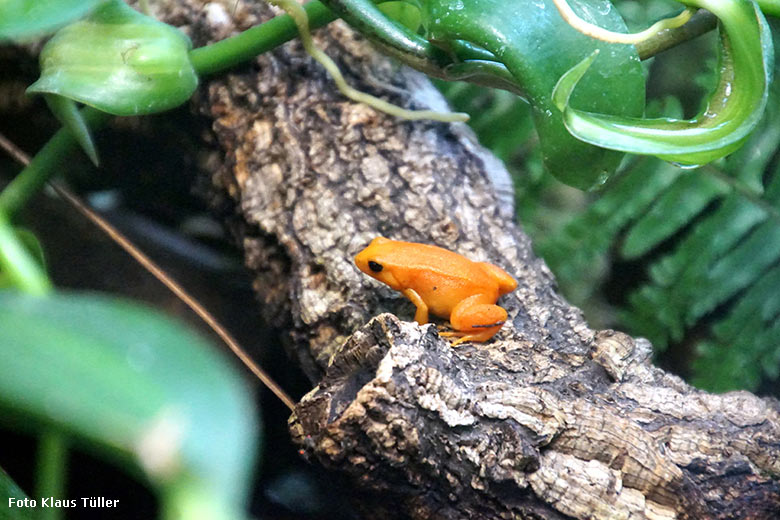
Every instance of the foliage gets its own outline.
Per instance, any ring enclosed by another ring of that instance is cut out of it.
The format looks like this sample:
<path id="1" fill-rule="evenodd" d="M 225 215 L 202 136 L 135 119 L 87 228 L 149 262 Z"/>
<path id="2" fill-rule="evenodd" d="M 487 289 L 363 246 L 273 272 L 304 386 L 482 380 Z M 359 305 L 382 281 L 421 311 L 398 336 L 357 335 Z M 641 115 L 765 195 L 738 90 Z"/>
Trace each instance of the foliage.
<path id="1" fill-rule="evenodd" d="M 340 16 L 405 62 L 435 76 L 450 80 L 458 79 L 508 90 L 523 96 L 530 103 L 546 169 L 560 180 L 584 190 L 600 186 L 613 172 L 621 157 L 604 149 L 654 155 L 691 165 L 712 161 L 737 149 L 759 120 L 764 110 L 773 55 L 760 5 L 751 0 L 685 0 L 686 5 L 706 8 L 718 17 L 722 43 L 719 88 L 713 92 L 706 110 L 693 120 L 640 119 L 643 97 L 638 57 L 633 46 L 606 43 L 579 32 L 559 15 L 560 0 L 432 0 L 408 2 L 421 10 L 421 26 L 416 33 L 401 24 L 392 24 L 370 0 L 326 1 Z M 609 2 L 574 1 L 568 8 L 574 17 L 597 28 L 599 32 L 623 33 L 626 25 Z M 600 51 L 600 59 L 592 59 Z"/>
<path id="2" fill-rule="evenodd" d="M 135 11 L 120 0 L 110 0 L 102 4 L 89 16 L 60 30 L 45 46 L 40 54 L 41 78 L 28 88 L 28 92 L 55 94 L 87 104 L 114 115 L 136 115 L 154 113 L 176 107 L 188 100 L 197 86 L 198 78 L 189 60 L 190 41 L 184 34 L 174 28 Z"/>
<path id="3" fill-rule="evenodd" d="M 644 71 L 635 48 L 597 41 L 574 30 L 557 15 L 552 0 L 414 0 L 388 2 L 380 8 L 371 0 L 316 0 L 294 10 L 305 47 L 315 56 L 306 27 L 322 26 L 339 15 L 399 59 L 436 77 L 505 89 L 488 94 L 470 87 L 448 86 L 450 97 L 476 114 L 473 124 L 485 142 L 507 161 L 520 159 L 528 175 L 518 179 L 524 215 L 537 217 L 530 227 L 555 231 L 536 238 L 540 250 L 580 304 L 592 296 L 610 259 L 641 262 L 647 275 L 618 312 L 623 325 L 650 337 L 660 349 L 696 340 L 695 381 L 709 388 L 755 387 L 762 378 L 777 379 L 780 353 L 777 343 L 780 308 L 780 176 L 776 159 L 780 138 L 777 88 L 768 93 L 769 72 L 774 62 L 760 5 L 776 10 L 777 2 L 744 0 L 686 0 L 687 4 L 706 7 L 720 18 L 721 55 L 714 94 L 702 116 L 691 120 L 640 120 L 644 101 Z M 42 95 L 64 127 L 0 194 L 0 365 L 0 408 L 3 416 L 32 418 L 38 433 L 53 428 L 55 449 L 63 433 L 142 471 L 163 496 L 164 516 L 214 518 L 242 515 L 255 442 L 252 436 L 254 412 L 235 376 L 198 338 L 146 310 L 108 298 L 54 292 L 36 241 L 16 227 L 15 216 L 62 166 L 64 156 L 78 144 L 96 164 L 98 153 L 90 134 L 110 115 L 141 115 L 171 109 L 188 101 L 201 76 L 227 69 L 296 36 L 296 26 L 289 17 L 280 17 L 213 45 L 191 50 L 190 40 L 174 28 L 129 8 L 120 0 L 80 1 L 8 0 L 0 3 L 0 40 L 23 40 L 57 30 L 41 52 L 41 76 L 28 90 Z M 546 209 L 550 193 L 569 208 L 583 206 L 583 194 L 559 189 L 544 170 L 573 186 L 588 190 L 606 182 L 623 157 L 613 150 L 656 155 L 690 164 L 711 161 L 737 149 L 746 139 L 747 145 L 726 160 L 689 173 L 653 159 L 630 160 L 606 186 L 597 201 L 574 216 Z M 608 0 L 573 0 L 574 12 L 608 29 L 623 32 L 627 26 Z M 141 446 L 151 436 L 158 451 L 150 458 Z M 0 485 L 17 494 L 12 481 L 0 473 Z M 62 462 L 51 456 L 53 474 L 62 473 Z M 598 50 L 602 53 L 594 63 L 581 61 Z M 514 122 L 512 133 L 500 124 Z M 486 98 L 495 103 L 484 111 Z"/>
<path id="4" fill-rule="evenodd" d="M 654 155 L 663 159 L 691 166 L 709 163 L 738 149 L 747 135 L 755 128 L 765 108 L 774 57 L 770 32 L 759 6 L 743 0 L 715 1 L 683 0 L 684 5 L 705 7 L 720 19 L 720 59 L 718 69 L 719 80 L 704 110 L 691 120 L 664 118 L 643 119 L 590 113 L 570 106 L 569 98 L 583 75 L 588 71 L 597 57 L 595 52 L 562 76 L 553 94 L 554 103 L 563 114 L 567 130 L 580 139 L 599 146 L 629 152 Z"/>
<path id="5" fill-rule="evenodd" d="M 521 95 L 533 106 L 533 116 L 546 168 L 565 183 L 588 190 L 604 183 L 622 157 L 608 149 L 655 155 L 687 164 L 699 164 L 714 160 L 738 148 L 763 113 L 773 57 L 763 14 L 754 0 L 685 0 L 691 7 L 704 7 L 719 17 L 722 42 L 719 88 L 714 91 L 707 109 L 691 121 L 640 119 L 644 99 L 642 70 L 634 46 L 603 42 L 581 33 L 562 18 L 553 0 L 438 0 L 390 2 L 382 10 L 369 0 L 322 0 L 325 5 L 402 60 L 432 75 L 499 87 Z M 181 33 L 127 7 L 121 0 L 104 0 L 91 15 L 58 31 L 41 53 L 42 76 L 28 91 L 60 95 L 117 115 L 145 114 L 172 108 L 184 102 L 196 88 L 199 72 L 214 71 L 213 56 L 231 66 L 236 56 L 246 57 L 245 36 L 240 35 L 205 51 L 189 53 L 189 42 Z M 356 91 L 345 84 L 333 62 L 312 45 L 307 25 L 325 20 L 315 0 L 305 10 L 289 0 L 271 0 L 285 9 L 296 23 L 307 51 L 326 67 L 344 94 L 401 117 L 427 117 L 445 120 L 459 119 L 459 115 L 409 112 Z M 576 0 L 571 7 L 563 0 L 572 15 L 614 35 L 627 29 L 609 0 Z M 96 163 L 97 157 L 85 124 L 72 104 L 61 102 L 50 101 L 54 111 Z M 12 21 L 24 25 L 26 10 L 11 10 Z"/>
<path id="6" fill-rule="evenodd" d="M 190 332 L 147 309 L 111 298 L 72 294 L 43 297 L 34 297 L 3 290 L 0 294 L 0 363 L 0 409 L 5 417 L 23 417 L 39 425 L 51 427 L 101 447 L 119 460 L 139 467 L 160 492 L 165 506 L 180 513 L 175 518 L 234 518 L 246 502 L 256 434 L 255 412 L 239 377 L 210 346 Z"/>
<path id="7" fill-rule="evenodd" d="M 518 210 L 539 251 L 554 271 L 569 299 L 588 310 L 603 302 L 590 318 L 598 323 L 650 338 L 657 350 L 694 348 L 693 366 L 676 368 L 691 373 L 692 382 L 706 389 L 721 391 L 740 388 L 755 390 L 762 381 L 777 381 L 780 364 L 780 169 L 780 85 L 772 83 L 766 113 L 743 147 L 727 158 L 701 169 L 687 170 L 650 158 L 631 158 L 589 205 L 566 205 L 567 191 L 538 173 L 539 166 L 524 106 L 499 94 L 479 91 L 477 87 L 439 85 L 458 109 L 474 114 L 471 123 L 482 141 L 512 166 L 518 189 Z M 624 273 L 615 306 L 604 304 L 610 264 L 629 264 L 641 270 L 632 277 Z M 654 99 L 649 111 L 679 117 L 683 108 L 676 99 Z M 712 69 L 700 71 L 695 83 L 712 79 Z M 512 131 L 506 122 L 518 118 Z M 777 25 L 773 22 L 773 34 L 777 43 Z"/>
<path id="8" fill-rule="evenodd" d="M 582 110 L 611 113 L 617 116 L 640 116 L 644 103 L 643 74 L 635 49 L 631 46 L 604 43 L 585 36 L 568 25 L 558 14 L 552 0 L 544 1 L 466 1 L 462 9 L 452 9 L 449 1 L 426 2 L 425 20 L 427 38 L 439 41 L 447 41 L 458 38 L 490 51 L 508 70 L 514 79 L 513 85 L 534 107 L 533 116 L 546 167 L 558 178 L 569 184 L 585 189 L 600 185 L 620 162 L 621 155 L 587 144 L 569 134 L 552 100 L 553 87 L 563 74 L 590 53 L 600 50 L 603 57 L 582 80 L 572 102 Z M 607 2 L 592 2 L 580 8 L 599 23 L 609 28 L 625 30 L 625 24 Z"/>
<path id="9" fill-rule="evenodd" d="M 0 468 L 0 496 L 4 500 L 8 500 L 12 498 L 22 502 L 28 497 L 6 472 Z M 4 508 L 2 518 L 5 520 L 32 520 L 34 516 L 31 508 L 9 507 Z"/>

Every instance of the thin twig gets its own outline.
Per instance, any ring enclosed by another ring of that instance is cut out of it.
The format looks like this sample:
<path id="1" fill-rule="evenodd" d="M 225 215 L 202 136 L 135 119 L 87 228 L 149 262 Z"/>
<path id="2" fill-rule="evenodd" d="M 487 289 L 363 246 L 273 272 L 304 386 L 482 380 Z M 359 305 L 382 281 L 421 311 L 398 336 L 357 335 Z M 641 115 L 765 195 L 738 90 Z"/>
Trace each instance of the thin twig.
<path id="1" fill-rule="evenodd" d="M 717 27 L 717 19 L 711 12 L 701 9 L 692 18 L 689 22 L 682 26 L 674 29 L 667 29 L 658 33 L 654 36 L 636 46 L 640 59 L 645 60 L 673 47 L 679 45 L 711 31 Z"/>
<path id="2" fill-rule="evenodd" d="M 664 30 L 677 28 L 687 23 L 695 12 L 695 8 L 687 8 L 677 15 L 673 17 L 660 20 L 645 30 L 635 33 L 621 33 L 608 30 L 586 21 L 578 16 L 565 0 L 553 0 L 561 16 L 567 23 L 578 31 L 592 38 L 612 43 L 637 44 L 647 40 L 658 33 Z"/>
<path id="3" fill-rule="evenodd" d="M 641 60 L 645 60 L 673 47 L 695 38 L 712 30 L 717 27 L 717 18 L 708 11 L 701 9 L 691 16 L 693 10 L 690 7 L 675 17 L 659 21 L 647 29 L 638 33 L 629 34 L 612 32 L 589 23 L 578 17 L 565 0 L 553 0 L 564 20 L 577 30 L 593 38 L 616 43 L 634 44 Z"/>
<path id="4" fill-rule="evenodd" d="M 217 319 L 179 284 L 111 224 L 87 206 L 80 198 L 65 187 L 58 183 L 50 181 L 49 185 L 64 199 L 89 220 L 98 227 L 141 265 L 179 298 L 213 330 L 250 371 L 264 384 L 293 412 L 295 403 L 273 379 L 262 369 L 258 366 L 225 328 L 219 323 Z M 16 160 L 26 166 L 30 161 L 30 157 L 0 133 L 0 146 L 5 150 Z"/>
<path id="5" fill-rule="evenodd" d="M 339 91 L 348 98 L 354 101 L 368 105 L 378 110 L 397 117 L 409 120 L 416 120 L 427 119 L 444 122 L 466 122 L 469 118 L 468 114 L 456 112 L 442 112 L 431 110 L 415 110 L 405 109 L 375 96 L 359 91 L 348 84 L 338 67 L 331 58 L 315 45 L 310 31 L 308 15 L 303 7 L 294 0 L 268 0 L 271 4 L 284 10 L 293 20 L 299 32 L 299 37 L 304 48 L 311 57 L 323 66 L 330 75 Z"/>
<path id="6" fill-rule="evenodd" d="M 27 166 L 30 162 L 30 157 L 23 151 L 17 147 L 14 143 L 7 139 L 4 135 L 0 133 L 0 145 L 11 157 L 22 165 Z"/>

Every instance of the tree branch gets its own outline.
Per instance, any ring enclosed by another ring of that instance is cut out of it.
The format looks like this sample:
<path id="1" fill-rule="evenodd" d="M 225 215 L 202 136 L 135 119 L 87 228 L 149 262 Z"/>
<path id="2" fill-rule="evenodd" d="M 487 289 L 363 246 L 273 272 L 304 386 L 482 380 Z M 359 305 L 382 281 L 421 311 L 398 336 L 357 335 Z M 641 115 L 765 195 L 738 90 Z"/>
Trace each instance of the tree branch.
<path id="1" fill-rule="evenodd" d="M 529 239 L 514 222 L 504 168 L 476 144 L 466 126 L 400 121 L 342 98 L 319 66 L 309 61 L 296 41 L 206 85 L 196 106 L 210 117 L 225 158 L 216 166 L 214 200 L 232 199 L 237 213 L 229 220 L 245 251 L 266 320 L 285 333 L 289 350 L 317 386 L 299 403 L 289 427 L 308 459 L 352 476 L 366 493 L 362 504 L 373 518 L 711 518 L 770 518 L 780 507 L 780 404 L 739 391 L 719 396 L 700 392 L 650 364 L 650 344 L 616 332 L 590 330 L 579 312 L 558 296 L 551 272 L 532 252 Z M 362 275 L 351 262 L 354 255 L 375 236 L 439 244 L 474 259 L 495 262 L 519 279 L 520 288 L 500 301 L 511 317 L 494 341 L 451 348 L 436 332 L 436 326 L 410 323 L 414 309 L 400 295 Z M 443 100 L 424 78 L 379 56 L 342 23 L 319 33 L 318 42 L 338 61 L 351 84 L 411 108 L 443 109 Z M 231 23 L 234 0 L 219 4 L 171 3 L 164 17 L 186 24 L 198 44 L 252 25 L 269 14 L 267 7 L 238 4 Z"/>

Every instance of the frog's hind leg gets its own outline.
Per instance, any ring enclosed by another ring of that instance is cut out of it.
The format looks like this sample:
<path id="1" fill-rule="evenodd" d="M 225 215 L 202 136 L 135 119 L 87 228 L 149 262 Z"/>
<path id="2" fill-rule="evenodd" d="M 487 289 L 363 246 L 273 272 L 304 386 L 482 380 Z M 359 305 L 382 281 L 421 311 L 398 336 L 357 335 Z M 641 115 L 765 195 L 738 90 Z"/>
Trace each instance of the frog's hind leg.
<path id="1" fill-rule="evenodd" d="M 516 280 L 504 270 L 499 267 L 489 263 L 483 262 L 479 262 L 478 265 L 490 276 L 498 282 L 500 295 L 506 294 L 515 290 L 518 285 Z"/>
<path id="2" fill-rule="evenodd" d="M 484 342 L 493 337 L 501 328 L 507 318 L 507 314 L 504 309 L 492 303 L 487 303 L 484 295 L 475 295 L 457 303 L 450 316 L 450 322 L 455 331 L 440 333 L 440 337 L 458 337 L 453 346 L 466 341 Z"/>

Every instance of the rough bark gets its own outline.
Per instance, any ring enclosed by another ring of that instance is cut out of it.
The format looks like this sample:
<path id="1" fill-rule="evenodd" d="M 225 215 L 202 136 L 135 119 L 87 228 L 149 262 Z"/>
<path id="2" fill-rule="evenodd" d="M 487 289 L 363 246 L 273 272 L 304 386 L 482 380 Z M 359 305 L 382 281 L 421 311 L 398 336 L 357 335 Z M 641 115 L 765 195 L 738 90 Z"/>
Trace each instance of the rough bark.
<path id="1" fill-rule="evenodd" d="M 401 121 L 343 99 L 321 68 L 306 57 L 297 41 L 205 84 L 196 106 L 214 120 L 213 129 L 224 152 L 217 162 L 214 200 L 235 202 L 232 225 L 245 251 L 266 320 L 284 333 L 291 353 L 317 386 L 300 401 L 289 428 L 309 459 L 350 475 L 368 493 L 363 505 L 373 518 L 612 518 L 631 519 L 778 518 L 780 509 L 780 404 L 740 391 L 718 396 L 704 393 L 650 364 L 651 345 L 618 332 L 590 330 L 579 312 L 558 296 L 553 277 L 511 215 L 511 208 L 497 193 L 505 188 L 506 172 L 474 140 L 464 125 Z M 376 235 L 435 244 L 499 265 L 517 277 L 520 288 L 500 301 L 511 317 L 494 341 L 450 347 L 433 326 L 412 324 L 413 308 L 400 295 L 358 272 L 351 258 Z M 426 79 L 378 55 L 360 36 L 338 23 L 319 33 L 317 40 L 340 65 L 351 84 L 411 108 L 445 107 Z M 223 3 L 174 3 L 163 15 L 188 29 L 198 45 L 245 28 L 270 15 L 266 6 Z"/>

